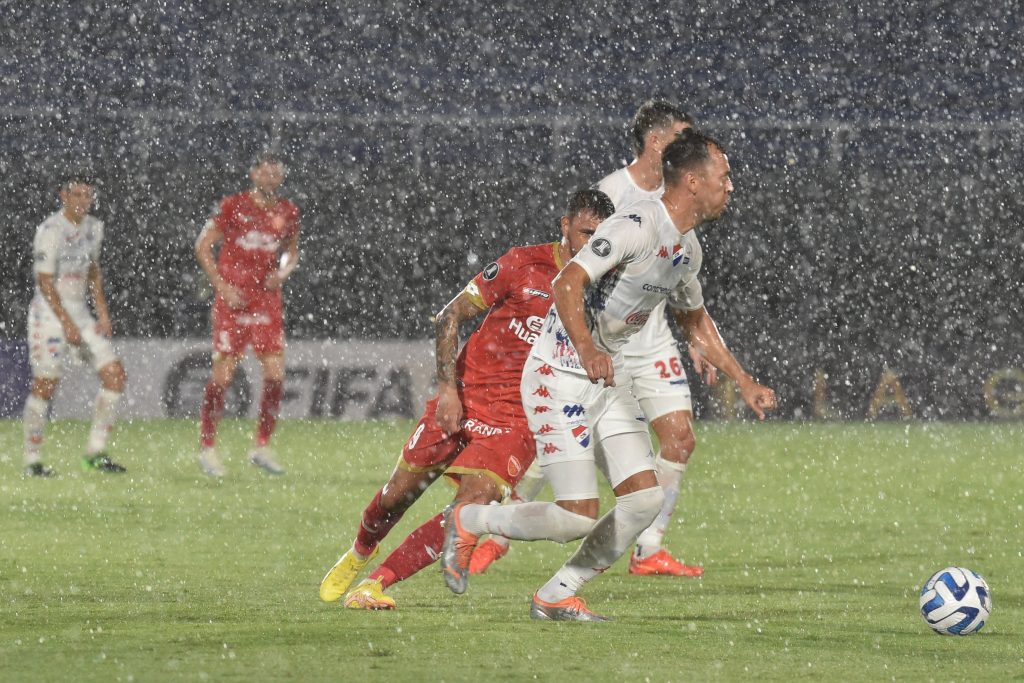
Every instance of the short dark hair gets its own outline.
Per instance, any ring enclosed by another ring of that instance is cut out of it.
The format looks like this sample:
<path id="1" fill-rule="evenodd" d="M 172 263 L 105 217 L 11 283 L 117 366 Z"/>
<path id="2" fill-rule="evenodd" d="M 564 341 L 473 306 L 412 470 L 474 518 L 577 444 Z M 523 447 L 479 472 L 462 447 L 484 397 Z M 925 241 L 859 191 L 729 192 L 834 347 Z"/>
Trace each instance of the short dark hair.
<path id="1" fill-rule="evenodd" d="M 269 150 L 265 150 L 258 153 L 254 158 L 250 168 L 254 169 L 263 164 L 275 164 L 283 167 L 287 166 L 281 155 L 276 152 Z"/>
<path id="2" fill-rule="evenodd" d="M 69 189 L 71 185 L 78 184 L 87 185 L 94 188 L 97 184 L 97 181 L 94 175 L 87 171 L 81 170 L 76 170 L 64 174 L 61 178 L 59 187 L 59 191 L 63 192 Z"/>
<path id="3" fill-rule="evenodd" d="M 678 137 L 664 149 L 662 159 L 662 167 L 665 186 L 674 185 L 687 172 L 695 169 L 708 161 L 711 155 L 711 146 L 725 154 L 724 148 L 716 139 L 691 128 L 681 132 Z"/>
<path id="4" fill-rule="evenodd" d="M 632 142 L 636 154 L 641 154 L 644 150 L 646 135 L 652 130 L 669 126 L 676 121 L 694 126 L 694 119 L 678 107 L 664 100 L 648 100 L 642 104 L 635 114 L 631 130 Z"/>
<path id="5" fill-rule="evenodd" d="M 615 206 L 608 195 L 597 189 L 589 188 L 578 190 L 571 195 L 564 214 L 570 218 L 586 211 L 593 213 L 597 218 L 603 221 L 615 212 Z"/>

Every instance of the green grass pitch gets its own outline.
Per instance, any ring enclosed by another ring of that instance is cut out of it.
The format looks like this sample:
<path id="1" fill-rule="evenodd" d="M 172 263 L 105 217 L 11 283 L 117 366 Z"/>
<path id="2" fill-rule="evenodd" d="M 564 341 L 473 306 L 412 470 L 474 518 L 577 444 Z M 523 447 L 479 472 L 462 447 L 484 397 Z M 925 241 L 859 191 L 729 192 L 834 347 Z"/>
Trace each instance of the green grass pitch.
<path id="1" fill-rule="evenodd" d="M 522 543 L 460 597 L 448 593 L 435 566 L 390 590 L 399 608 L 390 614 L 349 611 L 317 600 L 318 581 L 351 539 L 361 509 L 388 474 L 412 423 L 281 422 L 275 446 L 289 474 L 267 478 L 244 461 L 252 422 L 225 422 L 220 445 L 231 475 L 219 483 L 201 475 L 194 459 L 196 424 L 182 421 L 143 421 L 118 426 L 111 452 L 131 470 L 121 477 L 78 470 L 77 458 L 87 435 L 85 423 L 60 422 L 49 427 L 45 459 L 62 474 L 56 480 L 28 480 L 21 477 L 21 424 L 0 420 L 0 680 L 132 681 L 315 680 L 349 681 L 505 680 L 653 681 L 783 679 L 882 680 L 1024 680 L 1024 570 L 1024 427 L 1020 424 L 700 424 L 698 446 L 666 545 L 707 569 L 703 580 L 629 577 L 623 560 L 584 589 L 592 608 L 615 619 L 609 624 L 541 624 L 528 619 L 528 598 L 572 551 L 551 542 Z M 966 565 L 987 577 L 995 601 L 991 621 L 980 634 L 961 638 L 934 636 L 918 615 L 918 588 L 933 572 L 948 565 Z M 384 554 L 451 497 L 451 488 L 437 483 L 384 542 Z"/>

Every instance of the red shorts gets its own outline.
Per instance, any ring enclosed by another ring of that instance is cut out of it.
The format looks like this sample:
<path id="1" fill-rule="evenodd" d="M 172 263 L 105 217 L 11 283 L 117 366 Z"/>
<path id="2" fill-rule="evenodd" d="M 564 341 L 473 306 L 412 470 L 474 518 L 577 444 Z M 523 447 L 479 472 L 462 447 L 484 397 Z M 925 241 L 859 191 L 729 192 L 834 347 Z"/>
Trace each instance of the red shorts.
<path id="1" fill-rule="evenodd" d="M 526 422 L 497 426 L 490 425 L 469 414 L 464 418 L 462 430 L 447 437 L 441 430 L 434 417 L 438 400 L 435 396 L 427 403 L 423 416 L 404 448 L 398 466 L 410 472 L 443 471 L 456 480 L 461 474 L 485 474 L 500 486 L 512 488 L 518 483 L 534 459 L 535 451 L 533 436 Z"/>
<path id="2" fill-rule="evenodd" d="M 242 355 L 248 345 L 258 355 L 282 353 L 285 347 L 283 316 L 283 303 L 281 293 L 277 292 L 245 293 L 249 298 L 244 308 L 233 309 L 219 296 L 215 298 L 212 313 L 213 345 L 215 354 L 227 356 Z"/>

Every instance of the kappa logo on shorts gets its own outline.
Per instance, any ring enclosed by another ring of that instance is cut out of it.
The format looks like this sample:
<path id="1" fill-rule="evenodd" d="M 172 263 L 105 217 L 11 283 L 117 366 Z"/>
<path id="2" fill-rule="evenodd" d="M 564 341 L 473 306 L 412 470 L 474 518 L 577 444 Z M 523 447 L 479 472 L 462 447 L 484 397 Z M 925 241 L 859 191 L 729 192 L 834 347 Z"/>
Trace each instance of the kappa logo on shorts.
<path id="1" fill-rule="evenodd" d="M 549 390 L 544 386 L 540 386 L 532 395 L 539 396 L 545 398 L 550 398 L 551 396 Z"/>
<path id="2" fill-rule="evenodd" d="M 543 424 L 537 431 L 538 434 L 546 434 L 555 430 L 550 424 Z"/>
<path id="3" fill-rule="evenodd" d="M 563 412 L 568 418 L 572 418 L 576 417 L 581 416 L 585 413 L 583 406 L 579 404 L 571 404 L 563 406 Z"/>
<path id="4" fill-rule="evenodd" d="M 542 450 L 544 454 L 551 454 L 560 451 L 558 447 L 551 443 L 545 443 Z"/>
<path id="5" fill-rule="evenodd" d="M 550 407 L 541 405 L 543 406 L 538 406 L 534 408 L 534 414 L 537 414 L 549 412 L 551 409 Z"/>
<path id="6" fill-rule="evenodd" d="M 482 272 L 482 276 L 485 281 L 490 281 L 494 280 L 497 276 L 500 269 L 499 265 L 495 262 L 491 262 L 484 268 Z"/>
<path id="7" fill-rule="evenodd" d="M 554 374 L 552 367 L 550 365 L 544 364 L 539 368 L 535 371 L 539 374 L 550 376 L 553 376 Z"/>
<path id="8" fill-rule="evenodd" d="M 571 429 L 572 433 L 575 440 L 584 448 L 588 446 L 590 441 L 589 428 L 585 425 L 580 425 Z"/>

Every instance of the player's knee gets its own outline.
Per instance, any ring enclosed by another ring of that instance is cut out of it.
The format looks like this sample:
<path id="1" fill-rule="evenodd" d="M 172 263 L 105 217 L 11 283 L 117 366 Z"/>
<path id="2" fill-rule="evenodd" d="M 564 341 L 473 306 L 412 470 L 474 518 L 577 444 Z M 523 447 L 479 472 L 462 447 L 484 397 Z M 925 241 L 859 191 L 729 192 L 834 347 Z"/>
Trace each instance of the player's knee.
<path id="1" fill-rule="evenodd" d="M 616 504 L 617 509 L 623 513 L 638 520 L 645 527 L 657 517 L 665 502 L 665 495 L 663 489 L 659 486 L 652 487 L 617 497 Z"/>
<path id="2" fill-rule="evenodd" d="M 693 430 L 688 428 L 675 430 L 671 435 L 665 438 L 660 441 L 660 453 L 662 458 L 671 462 L 686 463 L 696 447 L 696 440 Z"/>
<path id="3" fill-rule="evenodd" d="M 126 373 L 122 364 L 118 360 L 108 364 L 101 369 L 99 374 L 103 388 L 113 392 L 122 393 L 127 380 Z"/>
<path id="4" fill-rule="evenodd" d="M 562 543 L 567 543 L 586 536 L 594 527 L 596 520 L 590 517 L 572 512 L 558 506 L 553 506 L 553 511 L 557 518 L 557 522 L 550 535 L 550 540 Z"/>

